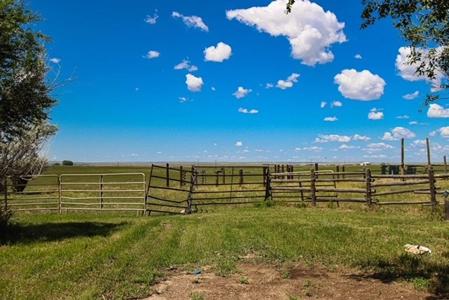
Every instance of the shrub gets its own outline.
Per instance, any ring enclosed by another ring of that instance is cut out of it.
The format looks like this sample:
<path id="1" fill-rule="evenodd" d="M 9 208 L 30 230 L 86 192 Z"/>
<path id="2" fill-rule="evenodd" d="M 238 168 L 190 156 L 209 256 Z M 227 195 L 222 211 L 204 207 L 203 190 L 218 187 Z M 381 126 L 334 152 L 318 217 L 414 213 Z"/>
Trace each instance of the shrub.
<path id="1" fill-rule="evenodd" d="M 63 166 L 72 166 L 74 165 L 73 161 L 67 160 L 63 160 L 62 163 Z"/>

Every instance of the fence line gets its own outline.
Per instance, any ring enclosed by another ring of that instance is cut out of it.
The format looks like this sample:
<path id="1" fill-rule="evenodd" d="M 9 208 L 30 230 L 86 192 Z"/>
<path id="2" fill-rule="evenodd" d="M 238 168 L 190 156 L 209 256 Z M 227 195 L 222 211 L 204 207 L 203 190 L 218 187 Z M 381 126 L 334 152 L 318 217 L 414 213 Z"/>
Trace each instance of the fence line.
<path id="1" fill-rule="evenodd" d="M 321 169 L 316 165 L 309 171 L 295 171 L 292 165 L 225 166 L 182 166 L 158 165 L 152 164 L 148 177 L 143 173 L 120 173 L 43 175 L 23 176 L 19 178 L 6 178 L 0 188 L 3 192 L 5 208 L 10 208 L 14 211 L 83 211 L 134 211 L 147 214 L 158 213 L 181 214 L 197 212 L 203 207 L 222 205 L 241 205 L 272 201 L 282 203 L 309 203 L 313 206 L 323 203 L 360 203 L 368 206 L 379 205 L 428 205 L 435 209 L 438 204 L 438 197 L 445 194 L 437 185 L 437 180 L 449 180 L 449 174 L 435 174 L 433 167 L 428 167 L 425 174 L 374 174 L 370 168 L 366 168 L 362 171 L 344 171 L 339 167 L 337 171 Z"/>

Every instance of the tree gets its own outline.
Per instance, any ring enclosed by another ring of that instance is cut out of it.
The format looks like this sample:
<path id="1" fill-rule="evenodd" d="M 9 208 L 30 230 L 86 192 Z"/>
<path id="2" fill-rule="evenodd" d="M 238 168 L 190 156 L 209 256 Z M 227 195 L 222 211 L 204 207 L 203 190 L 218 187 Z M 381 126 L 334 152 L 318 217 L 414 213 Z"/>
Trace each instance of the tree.
<path id="1" fill-rule="evenodd" d="M 49 69 L 46 63 L 46 51 L 45 46 L 48 39 L 45 35 L 32 30 L 32 24 L 40 20 L 37 16 L 26 8 L 21 0 L 0 0 L 0 181 L 1 179 L 0 190 L 4 190 L 4 179 L 11 175 L 11 181 L 20 181 L 24 179 L 23 175 L 39 172 L 46 161 L 40 157 L 41 150 L 47 139 L 56 132 L 56 128 L 48 123 L 48 114 L 50 109 L 56 102 L 51 95 L 52 87 L 46 80 Z M 4 207 L 0 205 L 0 227 L 7 226 L 11 214 Z"/>
<path id="2" fill-rule="evenodd" d="M 0 128 L 0 142 L 7 142 L 24 134 L 36 124 L 48 119 L 49 109 L 56 103 L 51 94 L 52 88 L 46 80 L 48 69 L 45 61 L 46 57 L 45 43 L 49 40 L 46 36 L 38 32 L 33 31 L 31 25 L 39 20 L 35 14 L 25 8 L 23 2 L 18 0 L 0 0 Z"/>
<path id="3" fill-rule="evenodd" d="M 416 74 L 426 78 L 431 81 L 437 78 L 442 79 L 440 86 L 435 88 L 435 93 L 427 95 L 426 104 L 440 99 L 442 90 L 448 91 L 449 87 L 448 81 L 449 75 L 449 0 L 362 0 L 364 7 L 361 16 L 363 21 L 362 25 L 362 29 L 366 28 L 372 25 L 380 19 L 391 18 L 393 22 L 394 27 L 400 31 L 404 39 L 408 42 L 411 49 L 410 53 L 407 58 L 407 63 L 416 67 Z M 295 0 L 288 0 L 287 5 L 287 13 L 290 13 Z"/>
<path id="4" fill-rule="evenodd" d="M 416 74 L 424 77 L 430 80 L 434 80 L 438 77 L 443 79 L 439 87 L 436 87 L 436 92 L 427 96 L 426 105 L 441 98 L 441 90 L 447 90 L 449 86 L 447 81 L 449 76 L 449 1 L 443 0 L 363 0 L 364 8 L 362 14 L 363 23 L 361 28 L 366 28 L 372 25 L 378 20 L 391 17 L 394 27 L 400 31 L 404 39 L 408 42 L 411 49 L 410 53 L 407 58 L 407 63 L 416 66 Z"/>

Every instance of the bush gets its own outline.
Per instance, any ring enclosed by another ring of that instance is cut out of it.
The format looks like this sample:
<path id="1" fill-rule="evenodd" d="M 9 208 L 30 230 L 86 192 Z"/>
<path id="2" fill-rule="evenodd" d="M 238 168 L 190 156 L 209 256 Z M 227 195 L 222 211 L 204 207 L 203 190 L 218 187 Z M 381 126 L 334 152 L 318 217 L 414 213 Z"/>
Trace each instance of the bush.
<path id="1" fill-rule="evenodd" d="M 63 160 L 62 163 L 63 166 L 72 166 L 74 165 L 73 161 L 67 160 Z"/>

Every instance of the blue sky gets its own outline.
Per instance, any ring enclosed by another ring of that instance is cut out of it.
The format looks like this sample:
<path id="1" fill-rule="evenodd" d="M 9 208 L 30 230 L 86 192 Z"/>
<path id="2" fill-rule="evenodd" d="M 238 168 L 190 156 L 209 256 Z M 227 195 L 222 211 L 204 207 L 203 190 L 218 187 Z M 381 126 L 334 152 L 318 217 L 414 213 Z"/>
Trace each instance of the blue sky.
<path id="1" fill-rule="evenodd" d="M 61 86 L 54 92 L 59 102 L 52 112 L 52 121 L 59 126 L 59 132 L 49 145 L 48 155 L 51 160 L 69 159 L 88 162 L 112 161 L 395 161 L 399 157 L 398 139 L 405 136 L 409 150 L 407 159 L 414 162 L 424 160 L 422 140 L 431 134 L 435 160 L 439 162 L 449 149 L 448 109 L 444 101 L 430 111 L 422 107 L 423 99 L 434 84 L 416 76 L 400 59 L 407 50 L 406 44 L 387 20 L 365 30 L 360 30 L 361 0 L 333 1 L 298 1 L 289 17 L 275 12 L 285 0 L 267 1 L 192 1 L 178 0 L 128 1 L 74 1 L 28 0 L 27 4 L 41 16 L 42 20 L 36 27 L 53 38 L 48 48 L 52 77 L 59 68 Z M 183 60 L 190 61 L 186 69 L 174 69 Z"/>

